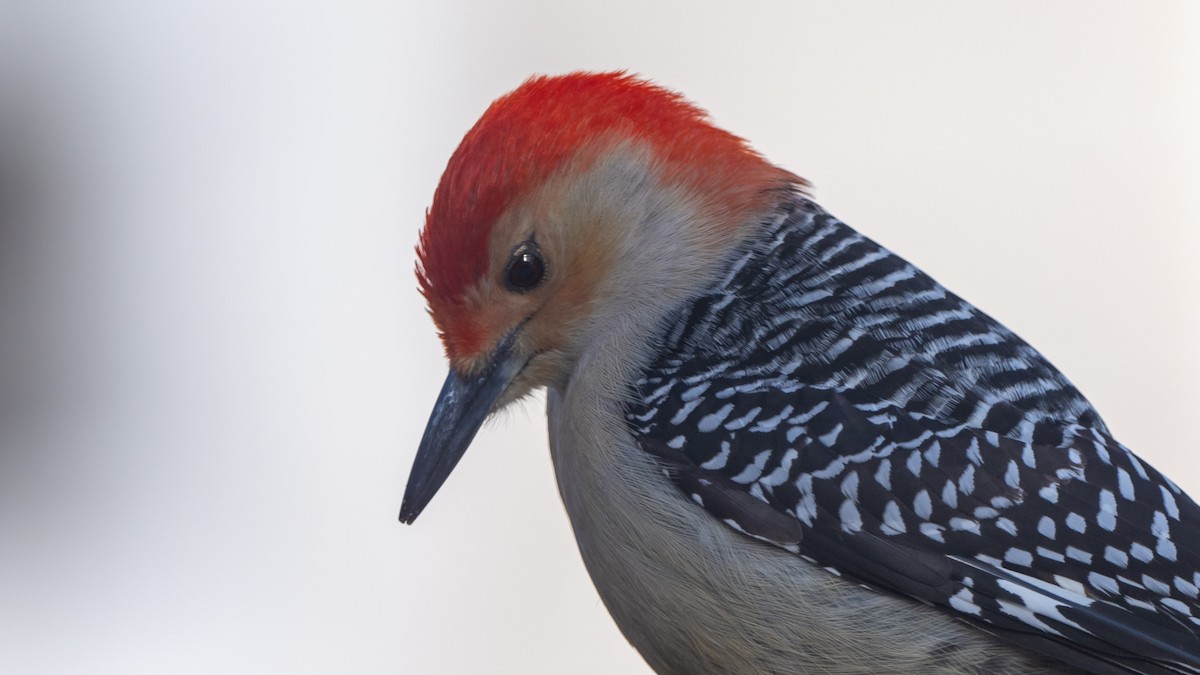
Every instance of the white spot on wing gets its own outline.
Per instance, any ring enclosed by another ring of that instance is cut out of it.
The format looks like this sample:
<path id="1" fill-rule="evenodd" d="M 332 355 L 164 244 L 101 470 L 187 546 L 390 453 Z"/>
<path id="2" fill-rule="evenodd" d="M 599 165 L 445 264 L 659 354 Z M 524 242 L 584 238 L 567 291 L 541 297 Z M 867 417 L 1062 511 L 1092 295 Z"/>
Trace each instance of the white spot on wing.
<path id="1" fill-rule="evenodd" d="M 707 461 L 701 464 L 701 468 L 712 471 L 715 471 L 724 468 L 728 460 L 731 450 L 731 444 L 727 441 L 722 441 L 719 454 Z"/>
<path id="2" fill-rule="evenodd" d="M 704 399 L 702 398 L 697 398 L 697 399 L 687 402 L 677 412 L 672 418 L 670 422 L 671 425 L 679 425 L 683 423 L 695 408 L 699 406 Z"/>
<path id="3" fill-rule="evenodd" d="M 1169 525 L 1166 517 L 1164 513 L 1156 511 L 1152 519 L 1151 528 L 1151 534 L 1157 538 L 1167 538 L 1170 536 Z"/>
<path id="4" fill-rule="evenodd" d="M 750 430 L 754 432 L 767 432 L 774 431 L 787 415 L 793 413 L 793 407 L 788 405 L 776 415 L 767 419 L 761 420 Z M 731 425 L 729 428 L 733 428 Z"/>
<path id="5" fill-rule="evenodd" d="M 730 421 L 723 426 L 727 430 L 734 431 L 742 429 L 757 417 L 757 415 L 761 413 L 762 407 L 755 407 L 740 418 Z"/>
<path id="6" fill-rule="evenodd" d="M 1020 488 L 1020 479 L 1019 468 L 1015 460 L 1010 460 L 1004 478 L 1007 485 L 1014 488 Z"/>
<path id="7" fill-rule="evenodd" d="M 907 468 L 912 475 L 919 477 L 921 471 L 922 461 L 921 452 L 918 450 L 914 450 L 910 455 L 906 463 Z"/>
<path id="8" fill-rule="evenodd" d="M 861 515 L 856 504 L 847 498 L 842 503 L 839 509 L 839 516 L 843 530 L 849 533 L 856 533 L 862 530 L 862 524 Z"/>
<path id="9" fill-rule="evenodd" d="M 840 485 L 841 492 L 846 499 L 857 502 L 858 500 L 859 477 L 857 471 L 850 471 L 843 480 Z"/>
<path id="10" fill-rule="evenodd" d="M 1130 475 L 1122 468 L 1118 468 L 1117 472 L 1118 480 L 1118 488 L 1121 495 L 1124 499 L 1131 501 L 1135 500 L 1135 496 L 1134 487 Z"/>
<path id="11" fill-rule="evenodd" d="M 980 526 L 978 521 L 970 519 L 958 517 L 950 518 L 948 525 L 953 531 L 967 531 L 979 535 L 980 533 Z"/>
<path id="12" fill-rule="evenodd" d="M 843 425 L 839 422 L 831 431 L 826 434 L 819 436 L 818 439 L 821 443 L 829 447 L 832 447 L 843 429 Z"/>
<path id="13" fill-rule="evenodd" d="M 1037 546 L 1034 551 L 1038 556 L 1061 563 L 1065 562 L 1065 557 L 1059 552 L 1041 546 Z"/>
<path id="14" fill-rule="evenodd" d="M 1092 563 L 1093 557 L 1091 553 L 1073 546 L 1068 546 L 1066 550 L 1067 557 L 1087 565 L 1091 565 Z"/>
<path id="15" fill-rule="evenodd" d="M 1057 584 L 1070 592 L 1086 596 L 1087 592 L 1084 586 L 1076 580 L 1071 578 L 1059 575 L 1054 575 L 1054 579 Z"/>
<path id="16" fill-rule="evenodd" d="M 1100 493 L 1099 502 L 1099 511 L 1097 515 L 1097 524 L 1102 528 L 1109 531 L 1114 531 L 1116 526 L 1116 503 L 1115 496 L 1110 490 L 1102 489 Z"/>
<path id="17" fill-rule="evenodd" d="M 884 490 L 891 491 L 891 483 L 890 479 L 891 465 L 890 459 L 884 458 L 880 463 L 875 474 L 875 480 Z"/>
<path id="18" fill-rule="evenodd" d="M 810 411 L 803 412 L 787 421 L 791 424 L 800 425 L 808 422 L 828 406 L 828 401 L 822 400 L 817 403 Z"/>
<path id="19" fill-rule="evenodd" d="M 894 500 L 890 500 L 885 508 L 883 515 L 882 531 L 886 534 L 891 535 L 902 534 L 907 530 L 900 510 L 898 505 Z"/>
<path id="20" fill-rule="evenodd" d="M 922 534 L 930 539 L 944 544 L 943 528 L 933 523 L 920 523 L 919 529 Z"/>
<path id="21" fill-rule="evenodd" d="M 771 453 L 771 450 L 765 450 L 756 455 L 753 461 L 748 465 L 738 474 L 730 479 L 735 482 L 744 485 L 756 481 L 762 474 L 765 464 Z"/>
<path id="22" fill-rule="evenodd" d="M 732 403 L 727 403 L 716 411 L 701 418 L 697 426 L 698 430 L 703 433 L 709 433 L 715 430 L 729 415 L 732 411 L 734 407 Z"/>
<path id="23" fill-rule="evenodd" d="M 1172 609 L 1177 612 L 1189 616 L 1191 615 L 1191 610 L 1187 605 L 1174 598 L 1165 598 L 1161 600 L 1161 604 Z"/>
<path id="24" fill-rule="evenodd" d="M 1124 569 L 1128 567 L 1128 556 L 1125 552 L 1110 546 L 1105 546 L 1104 559 L 1113 564 Z"/>
<path id="25" fill-rule="evenodd" d="M 1028 551 L 1016 548 L 1010 548 L 1005 552 L 1004 561 L 1008 563 L 1027 567 L 1031 566 L 1033 559 L 1032 554 Z"/>
<path id="26" fill-rule="evenodd" d="M 788 449 L 781 460 L 779 466 L 769 475 L 761 479 L 759 483 L 768 487 L 773 488 L 783 484 L 790 475 L 791 465 L 798 456 L 798 452 L 794 449 Z"/>
<path id="27" fill-rule="evenodd" d="M 1174 577 L 1174 586 L 1182 593 L 1196 600 L 1200 594 L 1200 589 L 1194 584 L 1180 577 Z"/>
<path id="28" fill-rule="evenodd" d="M 1146 574 L 1142 574 L 1141 579 L 1146 588 L 1163 596 L 1169 596 L 1171 593 L 1170 587 L 1158 579 L 1150 576 Z"/>
<path id="29" fill-rule="evenodd" d="M 1031 444 L 1026 444 L 1023 449 L 1022 454 L 1022 461 L 1028 468 L 1032 469 L 1036 468 L 1036 457 Z"/>
<path id="30" fill-rule="evenodd" d="M 815 498 L 812 491 L 812 482 L 813 478 L 811 474 L 803 474 L 796 482 L 797 489 L 800 494 L 800 498 L 794 510 L 796 517 L 808 526 L 812 526 L 816 515 L 816 511 Z"/>
<path id="31" fill-rule="evenodd" d="M 959 489 L 962 494 L 967 495 L 973 494 L 975 488 L 974 479 L 974 475 L 975 469 L 974 465 L 968 465 L 961 475 L 958 482 Z"/>
<path id="32" fill-rule="evenodd" d="M 928 521 L 932 514 L 932 505 L 930 496 L 927 490 L 923 489 L 914 497 L 913 504 L 913 510 L 922 519 Z"/>
<path id="33" fill-rule="evenodd" d="M 1018 605 L 1007 600 L 999 599 L 998 603 L 1000 610 L 1004 613 L 1015 618 L 1025 624 L 1047 633 L 1055 635 L 1061 635 L 1061 633 L 1051 627 L 1036 616 L 1031 610 L 1024 606 Z"/>
<path id="34" fill-rule="evenodd" d="M 933 467 L 938 467 L 940 459 L 940 440 L 934 439 L 924 454 L 925 460 Z"/>
<path id="35" fill-rule="evenodd" d="M 1176 520 L 1180 520 L 1180 515 L 1176 501 L 1171 493 L 1166 487 L 1160 486 L 1160 490 L 1163 500 L 1167 515 Z"/>
<path id="36" fill-rule="evenodd" d="M 975 559 L 986 564 L 991 565 L 995 567 L 1002 567 L 1003 563 L 999 559 L 989 556 L 985 554 L 976 554 Z"/>
<path id="37" fill-rule="evenodd" d="M 1107 593 L 1115 595 L 1119 594 L 1119 586 L 1114 578 L 1094 572 L 1089 572 L 1087 579 L 1089 584 L 1098 590 Z"/>
<path id="38" fill-rule="evenodd" d="M 973 602 L 974 596 L 968 588 L 963 588 L 949 598 L 948 602 L 951 607 L 957 611 L 970 615 L 977 616 L 981 616 L 981 610 L 979 606 Z"/>
<path id="39" fill-rule="evenodd" d="M 1137 474 L 1144 480 L 1150 480 L 1144 468 L 1138 458 L 1130 452 L 1126 450 L 1125 455 L 1133 466 Z"/>
<path id="40" fill-rule="evenodd" d="M 1076 512 L 1070 512 L 1065 520 L 1067 527 L 1079 533 L 1085 533 L 1086 529 L 1086 520 Z"/>
<path id="41" fill-rule="evenodd" d="M 1177 557 L 1177 551 L 1174 543 L 1170 540 L 1165 538 L 1157 540 L 1155 552 L 1159 555 L 1171 561 L 1176 561 Z"/>
<path id="42" fill-rule="evenodd" d="M 1051 483 L 1039 490 L 1039 495 L 1045 500 L 1051 503 L 1058 503 L 1058 483 Z"/>
<path id="43" fill-rule="evenodd" d="M 1061 609 L 1065 604 L 1056 597 L 1008 580 L 1000 579 L 997 585 L 1018 597 L 1024 606 L 1019 607 L 1000 599 L 1001 610 L 1030 625 L 1057 635 L 1062 634 L 1040 620 L 1038 616 L 1047 617 L 1057 622 L 1079 629 L 1079 625 L 1062 615 Z M 1065 590 L 1055 587 L 1055 596 Z M 1039 586 L 1051 586 L 1043 583 Z"/>
<path id="44" fill-rule="evenodd" d="M 1141 543 L 1134 542 L 1130 548 L 1130 555 L 1143 562 L 1148 562 L 1152 560 L 1154 556 L 1153 551 Z"/>
<path id="45" fill-rule="evenodd" d="M 979 445 L 979 441 L 977 437 L 972 437 L 967 448 L 966 453 L 968 460 L 974 465 L 980 465 L 983 463 L 983 459 Z"/>
<path id="46" fill-rule="evenodd" d="M 941 498 L 943 502 L 951 509 L 957 509 L 957 490 L 953 480 L 947 480 L 943 487 Z"/>
<path id="47" fill-rule="evenodd" d="M 1042 516 L 1039 521 L 1038 526 L 1038 532 L 1044 537 L 1053 540 L 1056 536 L 1056 529 L 1054 520 L 1048 516 Z"/>

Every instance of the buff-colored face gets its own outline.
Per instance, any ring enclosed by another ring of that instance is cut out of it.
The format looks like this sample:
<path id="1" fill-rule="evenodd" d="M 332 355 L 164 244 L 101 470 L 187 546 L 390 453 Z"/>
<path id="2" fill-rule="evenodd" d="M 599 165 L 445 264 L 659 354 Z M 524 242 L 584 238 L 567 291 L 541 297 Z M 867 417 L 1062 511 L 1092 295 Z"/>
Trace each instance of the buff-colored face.
<path id="1" fill-rule="evenodd" d="M 489 230 L 484 273 L 451 302 L 431 303 L 434 318 L 442 332 L 452 365 L 419 449 L 401 512 L 401 520 L 412 521 L 452 470 L 486 417 L 537 388 L 566 380 L 602 298 L 612 305 L 608 282 L 613 265 L 630 253 L 628 232 L 635 230 L 645 213 L 628 207 L 638 201 L 615 202 L 607 198 L 621 186 L 638 185 L 637 191 L 648 191 L 644 153 L 631 165 L 624 153 L 609 153 L 584 168 L 572 166 L 505 211 Z M 635 173 L 611 171 L 618 166 L 637 166 Z"/>
<path id="2" fill-rule="evenodd" d="M 770 165 L 737 138 L 709 125 L 702 111 L 664 89 L 619 73 L 536 78 L 494 103 L 457 148 L 436 191 L 419 248 L 418 275 L 452 366 L 418 452 L 402 509 L 402 520 L 414 519 L 449 474 L 487 416 L 540 386 L 566 385 L 575 364 L 592 350 L 630 350 L 609 338 L 648 316 L 662 316 L 668 306 L 701 287 L 717 256 L 728 251 L 746 223 L 757 222 L 772 202 L 771 191 L 801 187 L 802 181 Z"/>
<path id="3" fill-rule="evenodd" d="M 493 347 L 512 331 L 517 331 L 513 350 L 528 362 L 497 404 L 497 409 L 537 388 L 565 378 L 578 349 L 579 334 L 585 328 L 597 297 L 606 286 L 605 278 L 627 245 L 624 240 L 646 215 L 628 207 L 635 198 L 632 182 L 645 187 L 646 158 L 626 147 L 613 150 L 600 158 L 582 158 L 505 213 L 494 225 L 488 240 L 487 272 L 464 295 L 462 304 L 469 318 L 457 325 L 448 321 L 443 330 L 453 340 L 457 329 L 478 335 L 471 350 L 463 349 L 452 356 L 451 367 L 469 373 L 487 366 Z M 624 193 L 622 201 L 608 198 L 613 192 Z"/>

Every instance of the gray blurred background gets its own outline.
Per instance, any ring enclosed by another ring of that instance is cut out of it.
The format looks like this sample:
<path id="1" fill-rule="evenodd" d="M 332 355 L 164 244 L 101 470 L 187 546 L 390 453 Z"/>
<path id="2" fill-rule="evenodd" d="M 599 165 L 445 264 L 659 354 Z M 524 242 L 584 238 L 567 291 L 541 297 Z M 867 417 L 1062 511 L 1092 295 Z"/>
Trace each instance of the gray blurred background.
<path id="1" fill-rule="evenodd" d="M 1198 495 L 1200 386 L 1200 4 L 1184 2 L 790 2 L 524 2 L 344 3 L 0 0 L 0 673 L 626 673 L 646 670 L 612 625 L 585 575 L 553 485 L 540 400 L 488 427 L 415 527 L 395 519 L 410 462 L 445 371 L 441 350 L 414 285 L 412 248 L 444 161 L 489 101 L 531 75 L 581 69 L 630 69 L 683 92 L 774 161 L 813 181 L 818 200 L 852 225 L 904 255 L 1029 339 L 1089 395 L 1121 440 Z"/>

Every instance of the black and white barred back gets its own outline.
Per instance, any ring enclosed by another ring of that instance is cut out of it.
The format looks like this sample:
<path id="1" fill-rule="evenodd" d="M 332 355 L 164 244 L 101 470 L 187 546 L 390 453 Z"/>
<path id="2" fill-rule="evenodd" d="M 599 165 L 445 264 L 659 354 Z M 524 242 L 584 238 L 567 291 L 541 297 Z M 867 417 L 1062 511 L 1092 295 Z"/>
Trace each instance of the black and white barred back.
<path id="1" fill-rule="evenodd" d="M 934 604 L 1032 649 L 1096 672 L 1200 672 L 1200 508 L 1167 479 L 1115 441 L 1092 406 L 1054 367 L 1024 341 L 902 259 L 851 229 L 805 199 L 796 199 L 734 261 L 723 280 L 669 321 L 660 350 L 641 378 L 626 417 L 631 431 L 657 458 L 686 496 L 735 529 L 795 553 L 838 574 Z"/>

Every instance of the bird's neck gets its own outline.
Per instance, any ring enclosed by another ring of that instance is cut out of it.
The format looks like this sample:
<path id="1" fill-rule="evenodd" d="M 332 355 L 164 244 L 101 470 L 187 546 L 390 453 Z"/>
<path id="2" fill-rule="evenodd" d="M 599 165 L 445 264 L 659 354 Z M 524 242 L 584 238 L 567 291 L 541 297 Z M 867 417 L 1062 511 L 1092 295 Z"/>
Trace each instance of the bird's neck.
<path id="1" fill-rule="evenodd" d="M 567 377 L 551 386 L 553 396 L 576 402 L 579 410 L 615 410 L 618 418 L 643 371 L 664 344 L 681 312 L 712 288 L 727 283 L 736 266 L 761 245 L 761 238 L 774 231 L 794 210 L 798 197 L 785 193 L 769 214 L 757 215 L 736 227 L 736 236 L 716 255 L 705 240 L 680 233 L 693 225 L 677 210 L 665 210 L 665 215 L 651 220 L 624 241 L 622 254 L 615 257 L 620 268 L 601 289 L 591 323 Z M 667 241 L 677 254 L 665 258 L 649 252 L 662 250 Z"/>
<path id="2" fill-rule="evenodd" d="M 706 292 L 725 281 L 732 266 L 788 213 L 797 198 L 795 189 L 780 188 L 769 207 L 751 212 L 727 214 L 719 221 L 706 211 L 702 200 L 661 186 L 655 179 L 649 157 L 632 148 L 626 153 L 613 153 L 591 168 L 588 179 L 576 185 L 582 194 L 564 193 L 567 204 L 594 205 L 599 200 L 583 198 L 598 191 L 622 195 L 620 200 L 604 200 L 609 212 L 593 214 L 582 207 L 575 215 L 590 217 L 593 222 L 623 222 L 612 242 L 611 265 L 592 298 L 588 321 L 578 332 L 565 374 L 549 383 L 551 439 L 570 435 L 581 440 L 577 443 L 559 443 L 552 450 L 558 475 L 609 477 L 644 458 L 628 456 L 630 448 L 614 442 L 593 443 L 596 438 L 615 439 L 628 437 L 623 413 L 642 372 L 662 346 L 672 318 Z M 562 485 L 564 500 L 570 502 L 569 490 Z"/>

